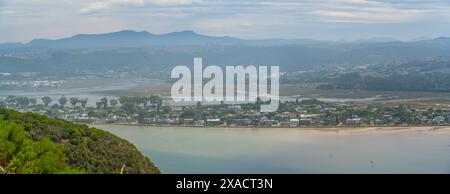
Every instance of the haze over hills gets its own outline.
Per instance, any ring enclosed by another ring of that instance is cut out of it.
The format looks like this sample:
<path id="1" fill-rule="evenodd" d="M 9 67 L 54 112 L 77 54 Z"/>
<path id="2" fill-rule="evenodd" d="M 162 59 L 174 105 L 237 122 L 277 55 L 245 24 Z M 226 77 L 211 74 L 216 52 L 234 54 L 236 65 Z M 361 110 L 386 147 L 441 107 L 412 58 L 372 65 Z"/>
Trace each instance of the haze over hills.
<path id="1" fill-rule="evenodd" d="M 0 44 L 0 66 L 1 72 L 38 72 L 50 75 L 67 76 L 76 73 L 90 73 L 110 71 L 121 72 L 134 72 L 151 77 L 160 76 L 167 78 L 172 67 L 178 65 L 191 65 L 194 57 L 203 57 L 206 64 L 225 65 L 279 65 L 282 71 L 299 71 L 307 69 L 348 65 L 382 64 L 399 63 L 436 58 L 450 58 L 450 38 L 442 37 L 434 39 L 404 42 L 386 38 L 377 38 L 350 42 L 340 41 L 322 41 L 303 39 L 292 40 L 280 39 L 256 40 L 246 40 L 230 37 L 215 37 L 198 34 L 192 31 L 184 31 L 158 35 L 147 32 L 139 32 L 128 30 L 104 34 L 81 34 L 66 38 L 54 40 L 37 39 L 25 44 L 10 43 L 6 44 Z"/>
<path id="2" fill-rule="evenodd" d="M 129 30 L 125 30 L 121 31 L 102 34 L 79 34 L 71 37 L 53 40 L 47 39 L 35 39 L 26 44 L 16 43 L 6 43 L 0 44 L 0 48 L 13 48 L 30 46 L 35 47 L 71 48 L 114 47 L 143 47 L 175 45 L 246 45 L 253 46 L 258 45 L 263 46 L 284 45 L 313 43 L 339 43 L 339 41 L 324 41 L 309 39 L 284 39 L 280 38 L 276 39 L 268 39 L 248 40 L 225 36 L 218 37 L 203 35 L 197 33 L 193 31 L 188 30 L 163 34 L 155 34 L 145 31 L 140 32 Z M 378 37 L 374 38 L 364 39 L 347 42 L 348 43 L 377 43 L 394 42 L 399 40 L 383 37 Z"/>
<path id="3" fill-rule="evenodd" d="M 295 44 L 301 43 L 320 42 L 308 39 L 298 39 L 294 40 L 280 39 L 248 40 L 225 36 L 219 37 L 208 36 L 199 34 L 193 31 L 188 30 L 163 34 L 159 35 L 144 31 L 139 32 L 130 30 L 121 31 L 103 34 L 79 34 L 71 37 L 53 40 L 47 39 L 35 39 L 30 42 L 25 44 L 17 43 L 8 43 L 0 44 L 0 48 L 34 47 L 70 48 L 99 48 L 122 47 L 145 47 L 160 46 L 183 45 L 272 45 Z"/>
<path id="4" fill-rule="evenodd" d="M 82 48 L 99 47 L 145 47 L 159 45 L 187 45 L 210 44 L 237 44 L 241 40 L 229 37 L 213 37 L 201 35 L 191 31 L 174 32 L 160 35 L 153 34 L 145 31 L 139 32 L 128 30 L 104 34 L 91 34 L 93 35 L 84 34 L 76 35 L 72 37 L 56 40 L 37 39 L 32 41 L 28 44 L 29 46 L 52 47 Z"/>
<path id="5" fill-rule="evenodd" d="M 163 46 L 186 45 L 232 45 L 255 46 L 276 46 L 285 45 L 308 44 L 321 44 L 325 43 L 332 44 L 361 44 L 370 43 L 374 44 L 381 43 L 390 43 L 394 42 L 401 43 L 399 40 L 387 37 L 378 37 L 363 39 L 352 41 L 327 41 L 308 39 L 258 39 L 252 40 L 242 39 L 226 36 L 210 36 L 199 34 L 193 31 L 188 30 L 163 34 L 155 34 L 145 31 L 122 30 L 120 31 L 102 34 L 78 34 L 70 37 L 59 39 L 35 39 L 26 44 L 18 43 L 0 43 L 0 49 L 10 48 L 33 47 L 64 48 L 100 48 L 123 47 L 146 47 Z M 440 37 L 435 39 L 428 39 L 422 38 L 407 42 L 418 42 L 449 41 L 450 38 Z"/>

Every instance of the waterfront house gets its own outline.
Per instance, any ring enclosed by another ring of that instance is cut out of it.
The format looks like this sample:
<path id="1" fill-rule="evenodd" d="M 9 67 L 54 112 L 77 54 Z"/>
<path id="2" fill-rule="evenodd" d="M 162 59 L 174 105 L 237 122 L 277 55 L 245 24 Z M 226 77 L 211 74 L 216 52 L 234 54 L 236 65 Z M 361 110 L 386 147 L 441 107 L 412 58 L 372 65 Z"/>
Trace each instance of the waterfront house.
<path id="1" fill-rule="evenodd" d="M 219 125 L 223 124 L 223 123 L 220 118 L 215 118 L 213 119 L 208 119 L 206 120 L 206 124 L 210 126 Z"/>
<path id="2" fill-rule="evenodd" d="M 278 120 L 263 118 L 265 119 L 261 119 L 260 121 L 260 125 L 263 126 L 267 126 L 276 127 L 280 126 L 280 122 Z"/>
<path id="3" fill-rule="evenodd" d="M 432 121 L 433 121 L 434 124 L 439 124 L 440 125 L 445 124 L 445 117 L 441 116 L 438 116 L 434 117 Z"/>
<path id="4" fill-rule="evenodd" d="M 393 116 L 389 114 L 387 114 L 383 115 L 384 118 L 388 120 L 392 120 L 393 118 Z"/>
<path id="5" fill-rule="evenodd" d="M 194 122 L 196 127 L 201 127 L 205 126 L 205 120 L 195 120 Z"/>
<path id="6" fill-rule="evenodd" d="M 378 126 L 383 125 L 385 125 L 385 121 L 381 119 L 375 119 L 374 121 L 373 119 L 373 124 Z"/>
<path id="7" fill-rule="evenodd" d="M 195 120 L 191 118 L 185 118 L 181 120 L 180 123 L 184 124 L 185 125 L 195 125 Z"/>
<path id="8" fill-rule="evenodd" d="M 426 116 L 420 115 L 416 117 L 418 118 L 417 119 L 424 123 L 425 123 L 429 120 L 428 119 Z"/>
<path id="9" fill-rule="evenodd" d="M 142 118 L 141 124 L 155 124 L 156 118 L 144 118 L 143 120 Z"/>
<path id="10" fill-rule="evenodd" d="M 303 121 L 307 121 L 311 123 L 319 123 L 321 120 L 321 114 L 303 114 L 301 115 L 300 116 L 300 120 Z"/>
<path id="11" fill-rule="evenodd" d="M 134 124 L 138 123 L 137 119 L 130 117 L 114 116 L 113 116 L 111 117 L 106 118 L 106 122 L 111 123 L 130 124 Z"/>
<path id="12" fill-rule="evenodd" d="M 233 119 L 232 123 L 233 125 L 242 126 L 249 126 L 251 124 L 251 120 L 249 119 Z"/>
<path id="13" fill-rule="evenodd" d="M 170 125 L 179 125 L 180 123 L 180 119 L 178 118 L 170 118 L 172 119 L 167 119 L 167 123 Z"/>
<path id="14" fill-rule="evenodd" d="M 96 123 L 98 120 L 98 118 L 96 117 L 83 116 L 75 118 L 75 122 L 80 123 Z"/>
<path id="15" fill-rule="evenodd" d="M 300 123 L 300 120 L 298 119 L 290 119 L 290 127 L 298 127 Z"/>
<path id="16" fill-rule="evenodd" d="M 346 122 L 347 125 L 353 125 L 351 126 L 361 125 L 361 118 L 354 118 L 350 119 L 347 119 Z"/>

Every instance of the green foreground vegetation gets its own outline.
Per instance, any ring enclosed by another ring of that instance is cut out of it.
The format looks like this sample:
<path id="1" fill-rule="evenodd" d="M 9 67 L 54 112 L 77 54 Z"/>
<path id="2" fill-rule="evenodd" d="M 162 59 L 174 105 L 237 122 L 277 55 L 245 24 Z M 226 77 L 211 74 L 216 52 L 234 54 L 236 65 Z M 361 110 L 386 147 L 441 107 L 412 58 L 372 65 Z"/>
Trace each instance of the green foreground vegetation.
<path id="1" fill-rule="evenodd" d="M 20 113 L 12 110 L 4 109 L 0 109 L 0 173 L 41 174 L 56 174 L 67 173 L 71 174 L 80 173 L 159 173 L 158 169 L 148 158 L 144 156 L 130 143 L 116 136 L 104 131 L 83 125 L 73 124 L 69 122 L 32 113 Z"/>

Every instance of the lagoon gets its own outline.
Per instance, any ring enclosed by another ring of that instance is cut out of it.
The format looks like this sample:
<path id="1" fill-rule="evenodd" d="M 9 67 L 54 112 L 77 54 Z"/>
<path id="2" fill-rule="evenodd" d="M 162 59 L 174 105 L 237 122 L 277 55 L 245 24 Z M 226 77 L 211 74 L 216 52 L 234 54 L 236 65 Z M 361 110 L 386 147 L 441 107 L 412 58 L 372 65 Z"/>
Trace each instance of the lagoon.
<path id="1" fill-rule="evenodd" d="M 364 129 L 329 131 L 298 129 L 281 129 L 207 128 L 163 127 L 141 126 L 103 125 L 94 126 L 106 130 L 133 143 L 158 166 L 163 173 L 324 173 L 450 173 L 450 129 L 446 128 L 435 130 L 429 128 L 393 130 L 389 129 Z"/>

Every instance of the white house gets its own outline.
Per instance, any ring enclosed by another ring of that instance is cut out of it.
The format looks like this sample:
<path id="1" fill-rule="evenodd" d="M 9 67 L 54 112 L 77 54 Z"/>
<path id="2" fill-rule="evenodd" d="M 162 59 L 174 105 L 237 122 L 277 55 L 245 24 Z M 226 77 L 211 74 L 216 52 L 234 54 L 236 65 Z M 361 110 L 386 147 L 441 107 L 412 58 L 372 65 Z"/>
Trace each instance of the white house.
<path id="1" fill-rule="evenodd" d="M 300 123 L 300 120 L 298 119 L 290 119 L 290 127 L 298 127 Z"/>

